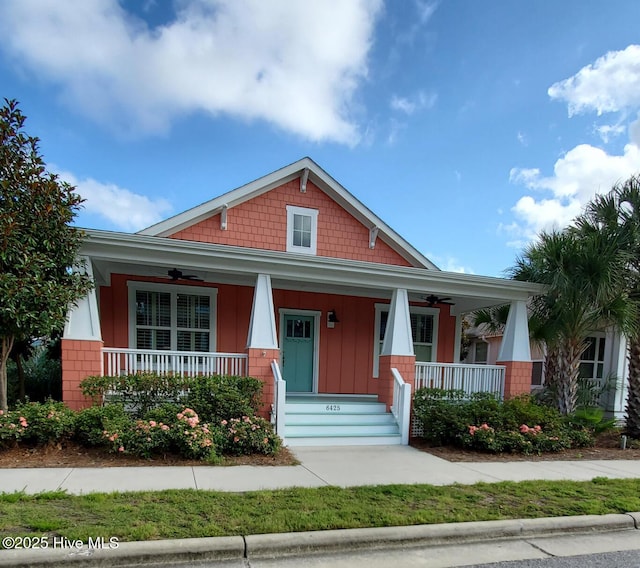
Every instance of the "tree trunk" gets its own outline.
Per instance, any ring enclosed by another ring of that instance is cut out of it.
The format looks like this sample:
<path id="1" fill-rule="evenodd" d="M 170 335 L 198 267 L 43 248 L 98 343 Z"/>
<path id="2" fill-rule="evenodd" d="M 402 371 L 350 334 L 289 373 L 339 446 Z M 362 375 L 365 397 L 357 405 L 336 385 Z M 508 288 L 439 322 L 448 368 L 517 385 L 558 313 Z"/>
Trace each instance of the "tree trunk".
<path id="1" fill-rule="evenodd" d="M 25 402 L 26 397 L 25 378 L 23 360 L 22 355 L 18 354 L 15 360 L 18 376 L 18 398 L 21 402 Z"/>
<path id="2" fill-rule="evenodd" d="M 553 401 L 557 400 L 558 378 L 558 359 L 559 355 L 558 348 L 547 346 L 544 364 L 544 384 L 547 391 L 553 396 Z"/>
<path id="3" fill-rule="evenodd" d="M 640 439 L 640 335 L 637 335 L 630 340 L 629 350 L 628 381 L 628 389 L 626 411 L 626 431 L 629 436 L 636 439 Z"/>
<path id="4" fill-rule="evenodd" d="M 558 361 L 558 379 L 557 406 L 561 414 L 565 415 L 569 415 L 576 411 L 578 393 L 578 382 L 581 357 L 586 345 L 584 342 L 578 342 L 574 340 L 569 340 L 560 347 Z"/>
<path id="5" fill-rule="evenodd" d="M 13 335 L 8 337 L 2 337 L 0 347 L 0 409 L 4 412 L 8 412 L 7 385 L 7 364 L 10 352 L 14 343 L 14 339 Z"/>

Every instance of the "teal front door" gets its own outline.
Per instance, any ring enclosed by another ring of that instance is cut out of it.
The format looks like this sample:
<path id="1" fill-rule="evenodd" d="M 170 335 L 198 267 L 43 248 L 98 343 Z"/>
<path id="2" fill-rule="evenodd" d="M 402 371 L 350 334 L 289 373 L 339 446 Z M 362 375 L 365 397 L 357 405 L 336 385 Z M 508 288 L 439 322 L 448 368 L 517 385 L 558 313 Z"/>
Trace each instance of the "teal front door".
<path id="1" fill-rule="evenodd" d="M 313 392 L 314 358 L 314 316 L 286 314 L 283 321 L 284 329 L 282 347 L 282 371 L 283 377 L 286 382 L 286 388 L 288 392 Z"/>

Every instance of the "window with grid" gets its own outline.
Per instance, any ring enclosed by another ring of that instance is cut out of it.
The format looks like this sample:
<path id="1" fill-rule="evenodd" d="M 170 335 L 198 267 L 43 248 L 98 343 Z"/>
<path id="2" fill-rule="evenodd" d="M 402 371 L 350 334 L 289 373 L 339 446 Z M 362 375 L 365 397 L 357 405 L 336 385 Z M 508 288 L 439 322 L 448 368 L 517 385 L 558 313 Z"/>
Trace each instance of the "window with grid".
<path id="1" fill-rule="evenodd" d="M 287 208 L 287 246 L 286 250 L 290 252 L 299 252 L 307 254 L 316 254 L 317 248 L 317 226 L 318 210 L 288 205 Z"/>
<path id="2" fill-rule="evenodd" d="M 579 378 L 590 380 L 602 379 L 604 375 L 605 341 L 605 337 L 587 337 L 587 347 L 582 355 L 579 370 Z"/>
<path id="3" fill-rule="evenodd" d="M 210 352 L 215 350 L 215 307 L 216 289 L 144 283 L 130 282 L 130 304 L 132 308 L 131 335 L 133 342 L 131 346 L 137 349 L 183 351 Z"/>
<path id="4" fill-rule="evenodd" d="M 417 362 L 430 362 L 435 359 L 434 355 L 435 344 L 436 314 L 428 312 L 424 308 L 410 307 L 410 318 L 412 333 L 414 351 Z M 388 307 L 384 306 L 381 310 L 378 306 L 379 313 L 377 337 L 378 338 L 374 361 L 374 377 L 378 376 L 379 355 L 381 351 L 388 320 Z"/>

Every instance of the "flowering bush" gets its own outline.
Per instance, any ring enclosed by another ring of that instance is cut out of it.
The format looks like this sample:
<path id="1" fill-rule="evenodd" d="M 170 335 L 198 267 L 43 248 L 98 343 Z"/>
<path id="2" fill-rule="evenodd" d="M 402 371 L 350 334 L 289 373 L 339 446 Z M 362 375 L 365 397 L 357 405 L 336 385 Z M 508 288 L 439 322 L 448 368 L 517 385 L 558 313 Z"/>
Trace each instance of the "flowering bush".
<path id="1" fill-rule="evenodd" d="M 0 409 L 0 447 L 5 447 L 14 445 L 25 437 L 28 426 L 26 418 L 16 411 L 4 412 Z"/>
<path id="2" fill-rule="evenodd" d="M 0 412 L 0 444 L 11 445 L 20 442 L 34 444 L 49 444 L 59 442 L 71 436 L 74 430 L 74 419 L 75 413 L 69 409 L 62 403 L 49 400 L 43 403 L 27 403 L 18 405 L 15 410 L 4 413 Z"/>
<path id="3" fill-rule="evenodd" d="M 251 454 L 258 453 L 268 455 L 272 455 L 276 453 L 280 447 L 281 442 L 279 437 L 275 433 L 271 424 L 263 418 L 257 417 L 244 416 L 240 418 L 233 418 L 229 420 L 222 420 L 221 425 L 224 429 L 225 434 L 224 453 L 234 455 Z"/>
<path id="4" fill-rule="evenodd" d="M 187 458 L 194 459 L 211 459 L 218 454 L 222 441 L 222 437 L 220 431 L 215 428 L 210 428 L 209 424 L 200 422 L 198 415 L 193 409 L 186 408 L 176 415 L 177 421 L 174 427 L 173 439 L 180 454 Z"/>
<path id="5" fill-rule="evenodd" d="M 475 450 L 496 453 L 519 453 L 528 454 L 557 451 L 571 447 L 573 442 L 566 431 L 553 431 L 549 433 L 543 432 L 541 425 L 529 426 L 523 423 L 517 430 L 513 429 L 497 430 L 485 423 L 480 426 L 469 425 L 467 433 L 460 438 L 463 446 Z"/>

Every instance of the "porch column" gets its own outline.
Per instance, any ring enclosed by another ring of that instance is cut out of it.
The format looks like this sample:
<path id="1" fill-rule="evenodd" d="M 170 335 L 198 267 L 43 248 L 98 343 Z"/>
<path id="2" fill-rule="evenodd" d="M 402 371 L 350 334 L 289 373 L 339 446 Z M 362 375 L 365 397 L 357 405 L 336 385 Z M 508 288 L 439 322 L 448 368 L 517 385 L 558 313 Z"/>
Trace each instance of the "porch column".
<path id="1" fill-rule="evenodd" d="M 391 368 L 397 368 L 404 381 L 411 385 L 411 392 L 414 393 L 415 381 L 415 356 L 414 352 L 407 289 L 394 289 L 388 316 L 384 339 L 379 360 L 379 371 L 378 394 L 380 401 L 386 403 L 389 410 L 393 402 L 393 390 L 394 380 L 391 372 Z"/>
<path id="2" fill-rule="evenodd" d="M 505 398 L 531 392 L 531 382 L 532 366 L 530 349 L 527 306 L 525 301 L 519 300 L 511 303 L 498 357 L 497 364 L 506 366 L 504 393 Z"/>
<path id="3" fill-rule="evenodd" d="M 274 359 L 279 361 L 279 350 L 276 329 L 272 290 L 270 276 L 263 274 L 259 274 L 256 280 L 248 336 L 246 352 L 248 356 L 248 375 L 261 380 L 263 384 L 263 391 L 261 415 L 268 419 L 271 406 L 274 402 L 274 396 L 275 390 L 273 373 L 271 369 L 271 363 Z"/>
<path id="4" fill-rule="evenodd" d="M 89 376 L 102 375 L 102 351 L 103 343 L 101 335 L 99 315 L 95 287 L 88 294 L 74 305 L 69 310 L 61 342 L 62 392 L 63 401 L 71 408 L 77 410 L 91 406 L 92 401 L 83 396 L 79 385 L 82 380 Z M 80 268 L 93 279 L 92 265 L 89 257 L 81 257 L 85 267 Z"/>

